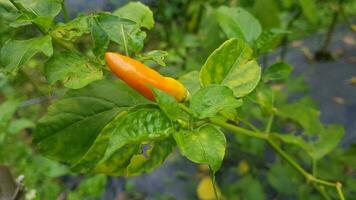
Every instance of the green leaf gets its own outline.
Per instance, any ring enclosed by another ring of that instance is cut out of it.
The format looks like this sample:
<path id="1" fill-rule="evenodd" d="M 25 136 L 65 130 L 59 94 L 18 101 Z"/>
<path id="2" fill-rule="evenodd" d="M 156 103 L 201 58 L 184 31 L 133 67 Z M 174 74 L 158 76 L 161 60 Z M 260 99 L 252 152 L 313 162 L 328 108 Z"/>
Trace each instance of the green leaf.
<path id="1" fill-rule="evenodd" d="M 304 137 L 288 134 L 283 134 L 273 135 L 277 138 L 288 144 L 293 144 L 298 146 L 305 150 L 313 159 L 318 160 L 322 158 L 329 153 L 334 149 L 335 149 L 340 142 L 344 135 L 344 129 L 342 126 L 338 125 L 329 125 L 319 131 L 318 137 L 319 138 L 315 139 L 306 140 L 309 138 L 302 138 Z"/>
<path id="2" fill-rule="evenodd" d="M 252 12 L 254 15 L 259 21 L 263 27 L 264 28 L 279 27 L 281 23 L 279 16 L 279 10 L 278 5 L 277 5 L 275 0 L 257 0 L 254 4 L 252 10 Z"/>
<path id="3" fill-rule="evenodd" d="M 282 29 L 271 28 L 267 28 L 266 30 L 265 28 L 257 39 L 254 44 L 254 48 L 257 54 L 262 54 L 270 51 L 274 49 L 280 42 L 283 35 L 290 33 L 290 32 L 287 31 Z"/>
<path id="4" fill-rule="evenodd" d="M 79 37 L 89 32 L 88 17 L 86 16 L 80 16 L 76 18 L 67 23 L 63 24 L 59 24 L 52 32 L 52 34 L 53 36 L 62 40 L 70 41 L 72 42 L 76 41 Z"/>
<path id="5" fill-rule="evenodd" d="M 50 84 L 54 84 L 55 82 L 59 81 L 63 82 L 64 86 L 68 88 L 75 89 L 81 88 L 94 81 L 103 78 L 103 73 L 101 69 L 101 66 L 95 63 L 91 62 L 85 57 L 79 54 L 68 52 L 63 52 L 55 55 L 45 64 L 45 75 L 47 79 Z"/>
<path id="6" fill-rule="evenodd" d="M 190 160 L 196 163 L 203 164 L 208 164 L 212 169 L 215 173 L 219 169 L 221 165 L 224 158 L 226 145 L 226 139 L 224 135 L 220 130 L 215 127 L 211 125 L 206 125 L 196 130 L 182 130 L 174 134 L 174 138 L 181 153 L 181 154 L 185 156 Z"/>
<path id="7" fill-rule="evenodd" d="M 241 40 L 237 39 L 230 39 L 225 42 L 209 56 L 202 68 L 200 72 L 200 81 L 203 86 L 207 86 L 211 84 L 221 84 L 229 87 L 233 90 L 235 97 L 242 97 L 254 90 L 258 83 L 260 79 L 261 73 L 261 69 L 253 57 L 253 53 L 250 47 L 246 43 Z"/>
<path id="8" fill-rule="evenodd" d="M 166 65 L 164 61 L 165 57 L 169 56 L 168 55 L 168 52 L 160 50 L 153 50 L 151 51 L 137 56 L 140 61 L 152 60 L 161 66 L 163 66 L 165 67 Z"/>
<path id="9" fill-rule="evenodd" d="M 109 139 L 107 135 L 101 133 L 103 129 L 115 116 L 133 106 L 140 104 L 146 104 L 148 101 L 135 91 L 122 82 L 112 82 L 105 80 L 94 82 L 85 87 L 78 90 L 69 90 L 65 96 L 50 106 L 45 116 L 41 118 L 37 125 L 34 135 L 34 142 L 41 153 L 51 158 L 62 162 L 69 163 L 73 166 L 80 164 L 86 166 L 96 165 L 94 164 L 102 158 L 108 144 Z M 70 147 L 70 152 L 67 148 Z"/>
<path id="10" fill-rule="evenodd" d="M 237 7 L 230 7 L 222 6 L 217 9 L 215 14 L 218 22 L 220 26 L 227 36 L 229 38 L 238 38 L 242 39 L 251 44 L 255 40 L 256 40 L 261 33 L 262 29 L 260 24 L 256 18 L 243 8 Z"/>
<path id="11" fill-rule="evenodd" d="M 289 104 L 284 105 L 278 108 L 276 114 L 281 117 L 293 120 L 297 123 L 304 129 L 305 133 L 310 135 L 317 134 L 323 131 L 323 126 L 319 119 L 319 116 L 320 112 L 314 108 L 304 104 L 304 103 L 300 101 L 296 101 L 296 102 Z"/>
<path id="12" fill-rule="evenodd" d="M 296 190 L 302 182 L 299 175 L 289 166 L 284 165 L 280 163 L 274 163 L 270 168 L 267 174 L 267 179 L 270 185 L 279 193 L 291 195 L 299 193 L 298 192 L 298 190 Z M 287 178 L 280 178 L 282 177 L 289 177 Z"/>
<path id="13" fill-rule="evenodd" d="M 105 31 L 101 28 L 97 19 L 95 18 L 94 17 L 91 21 L 91 30 L 92 38 L 94 46 L 93 49 L 93 53 L 97 56 L 102 59 L 104 58 L 104 55 L 108 47 L 110 41 L 108 36 Z"/>
<path id="14" fill-rule="evenodd" d="M 152 29 L 154 26 L 154 21 L 153 14 L 149 7 L 148 7 L 140 2 L 130 2 L 113 12 L 113 14 L 123 18 L 125 18 L 133 21 L 136 22 L 138 27 L 144 27 L 148 29 Z"/>
<path id="15" fill-rule="evenodd" d="M 339 125 L 329 125 L 325 127 L 325 130 L 320 133 L 319 138 L 312 146 L 313 148 L 312 152 L 310 153 L 313 158 L 317 160 L 321 159 L 323 157 L 329 153 L 334 149 L 335 149 L 340 142 L 344 135 L 344 130 L 343 126 Z"/>
<path id="16" fill-rule="evenodd" d="M 95 169 L 95 172 L 113 175 L 123 175 L 127 173 L 127 168 L 130 164 L 132 157 L 140 153 L 139 149 L 142 144 L 163 140 L 169 137 L 175 131 L 177 124 L 168 119 L 163 112 L 156 108 L 144 107 L 139 107 L 139 108 L 131 110 L 126 114 L 115 118 L 103 131 L 102 134 L 110 135 L 110 141 L 107 149 L 105 155 Z M 150 157 L 153 161 L 144 161 L 148 165 L 157 166 L 157 158 L 164 155 L 158 150 L 152 150 Z M 132 169 L 131 173 L 140 173 L 140 171 L 136 171 Z M 137 163 L 134 163 L 132 167 L 137 169 Z M 148 166 L 147 170 L 153 169 Z M 161 154 L 159 155 L 153 155 L 153 153 Z"/>
<path id="17" fill-rule="evenodd" d="M 136 24 L 132 21 L 127 19 L 124 19 L 115 15 L 113 15 L 109 13 L 100 13 L 95 18 L 97 22 L 100 27 L 106 34 L 108 36 L 110 40 L 115 42 L 118 44 L 123 44 L 122 37 L 122 32 L 125 31 L 124 26 L 130 25 L 133 26 Z"/>
<path id="18" fill-rule="evenodd" d="M 122 50 L 126 50 L 126 46 L 129 52 L 137 53 L 139 51 L 143 48 L 144 40 L 146 37 L 146 33 L 137 28 L 135 22 L 128 19 L 125 19 L 118 16 L 107 13 L 100 13 L 96 18 L 97 22 L 100 27 L 106 34 L 110 40 L 118 44 L 122 47 Z"/>
<path id="19" fill-rule="evenodd" d="M 154 95 L 158 105 L 167 116 L 169 118 L 172 120 L 177 120 L 181 112 L 179 106 L 179 105 L 175 98 L 168 94 L 162 91 L 152 87 Z"/>
<path id="20" fill-rule="evenodd" d="M 225 109 L 234 109 L 242 105 L 242 100 L 235 98 L 233 94 L 232 90 L 225 86 L 219 85 L 211 85 L 201 89 L 196 92 L 192 97 L 190 106 L 192 111 L 195 116 L 201 119 L 210 117 L 214 117 L 217 113 Z"/>
<path id="21" fill-rule="evenodd" d="M 299 0 L 299 3 L 302 9 L 304 15 L 311 23 L 316 24 L 318 21 L 318 14 L 317 16 L 318 10 L 314 0 Z"/>
<path id="22" fill-rule="evenodd" d="M 33 128 L 35 127 L 35 123 L 29 120 L 29 119 L 22 118 L 17 120 L 16 120 L 10 123 L 9 127 L 8 128 L 9 133 L 17 133 L 26 128 Z"/>
<path id="23" fill-rule="evenodd" d="M 150 172 L 162 164 L 166 158 L 173 150 L 175 146 L 175 141 L 171 137 L 164 140 L 159 141 L 155 142 L 151 145 L 150 149 L 148 149 L 146 155 L 139 154 L 132 157 L 130 163 L 127 168 L 128 175 L 130 176 L 134 176 Z"/>
<path id="24" fill-rule="evenodd" d="M 0 144 L 1 144 L 6 136 L 6 132 L 7 133 L 9 128 L 9 124 L 15 113 L 20 102 L 17 100 L 8 100 L 0 104 L 0 111 L 1 109 L 0 116 Z"/>
<path id="25" fill-rule="evenodd" d="M 256 88 L 255 92 L 256 98 L 256 103 L 257 103 L 264 109 L 269 113 L 271 113 L 273 112 L 274 102 L 274 95 L 273 91 L 271 87 L 265 84 L 261 84 Z"/>
<path id="26" fill-rule="evenodd" d="M 256 179 L 250 175 L 247 175 L 238 180 L 236 183 L 232 184 L 229 185 L 228 188 L 233 191 L 234 196 L 232 197 L 233 199 L 238 198 L 238 199 L 255 200 L 264 200 L 266 199 L 262 184 L 260 183 L 258 179 Z"/>
<path id="27" fill-rule="evenodd" d="M 68 194 L 68 200 L 72 200 L 89 199 L 95 199 L 100 197 L 104 191 L 108 178 L 104 175 L 94 175 L 96 176 L 91 176 L 80 181 L 80 183 L 76 190 L 72 191 Z"/>
<path id="28" fill-rule="evenodd" d="M 61 5 L 60 1 L 54 0 L 15 0 L 14 2 L 22 14 L 20 17 L 20 20 L 12 24 L 16 26 L 26 25 L 30 22 L 32 22 L 36 24 L 44 29 L 44 31 L 48 31 L 51 27 L 53 24 L 54 18 L 60 13 L 61 9 Z"/>
<path id="29" fill-rule="evenodd" d="M 197 91 L 200 89 L 199 76 L 199 72 L 197 71 L 192 71 L 187 73 L 182 76 L 180 76 L 178 80 L 185 86 L 191 95 L 192 95 Z"/>
<path id="30" fill-rule="evenodd" d="M 39 37 L 27 40 L 11 40 L 4 44 L 4 45 L 0 51 L 0 66 L 2 65 L 5 69 L 6 72 L 16 73 L 20 68 L 23 65 L 36 54 L 41 52 L 48 57 L 52 56 L 53 52 L 51 37 L 47 35 L 48 36 Z"/>
<path id="31" fill-rule="evenodd" d="M 289 76 L 292 71 L 292 67 L 288 64 L 284 62 L 278 62 L 268 67 L 264 72 L 262 76 L 262 79 L 265 81 L 273 81 L 286 80 Z"/>

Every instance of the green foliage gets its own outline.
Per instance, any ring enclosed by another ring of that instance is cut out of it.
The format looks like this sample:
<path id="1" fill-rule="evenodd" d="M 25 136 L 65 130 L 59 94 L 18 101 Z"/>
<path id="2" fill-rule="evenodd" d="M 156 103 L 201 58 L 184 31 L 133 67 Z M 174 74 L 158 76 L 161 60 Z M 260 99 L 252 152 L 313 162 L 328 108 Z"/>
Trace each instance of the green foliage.
<path id="1" fill-rule="evenodd" d="M 51 57 L 48 61 L 45 66 L 45 75 L 50 85 L 60 81 L 63 83 L 65 87 L 75 89 L 81 88 L 94 81 L 102 78 L 103 74 L 101 68 L 101 66 L 95 63 L 91 62 L 85 57 L 79 54 L 68 52 L 62 52 L 64 53 L 57 54 Z"/>
<path id="2" fill-rule="evenodd" d="M 292 70 L 292 68 L 289 64 L 282 62 L 278 62 L 268 67 L 264 73 L 263 72 L 262 79 L 265 81 L 272 81 L 285 80 L 290 77 L 289 76 Z"/>
<path id="3" fill-rule="evenodd" d="M 208 164 L 215 173 L 220 167 L 222 163 L 225 153 L 226 144 L 226 140 L 224 134 L 217 128 L 211 125 L 205 125 L 194 130 L 182 130 L 174 134 L 174 138 L 181 153 L 181 154 L 185 156 L 190 160 L 196 163 L 204 164 Z"/>
<path id="4" fill-rule="evenodd" d="M 232 110 L 242 105 L 242 99 L 235 99 L 232 91 L 228 87 L 219 85 L 209 85 L 209 86 L 201 89 L 196 92 L 192 97 L 191 104 L 190 106 L 194 116 L 201 119 L 212 117 L 216 116 L 218 112 L 225 110 Z"/>
<path id="5" fill-rule="evenodd" d="M 242 8 L 236 7 L 228 7 L 222 6 L 216 10 L 216 14 L 217 20 L 222 29 L 228 38 L 238 38 L 243 40 L 251 44 L 251 43 L 255 41 L 261 33 L 262 29 L 260 24 L 258 20 L 252 15 L 248 12 Z"/>
<path id="6" fill-rule="evenodd" d="M 246 43 L 241 40 L 237 39 L 230 39 L 224 43 L 210 55 L 200 71 L 200 81 L 202 86 L 207 86 L 211 84 L 221 84 L 227 86 L 232 89 L 236 97 L 242 97 L 246 95 L 252 91 L 257 85 L 259 81 L 261 73 L 261 70 L 257 63 L 253 58 L 253 53 L 250 47 Z"/>
<path id="7" fill-rule="evenodd" d="M 148 29 L 152 29 L 154 26 L 154 22 L 153 15 L 152 11 L 148 7 L 143 4 L 139 2 L 131 2 L 113 12 L 113 14 L 117 15 L 120 17 L 128 19 L 133 21 L 136 22 L 137 26 L 140 27 L 144 27 Z"/>
<path id="8" fill-rule="evenodd" d="M 39 37 L 27 40 L 11 40 L 4 44 L 5 45 L 1 48 L 0 55 L 0 64 L 4 67 L 6 72 L 12 73 L 16 73 L 24 64 L 36 54 L 41 52 L 47 56 L 51 56 L 53 54 L 53 50 L 51 38 L 52 37 L 46 36 L 42 37 Z"/>
<path id="9" fill-rule="evenodd" d="M 356 194 L 353 170 L 356 166 L 354 145 L 346 149 L 337 148 L 344 135 L 344 127 L 332 124 L 324 125 L 319 118 L 320 112 L 309 97 L 289 102 L 294 93 L 305 96 L 307 89 L 304 78 L 290 76 L 293 67 L 281 60 L 265 68 L 263 72 L 257 62 L 261 55 L 275 51 L 281 40 L 285 46 L 290 39 L 319 29 L 329 22 L 330 15 L 324 13 L 330 8 L 328 3 L 318 2 L 318 11 L 314 0 L 283 1 L 267 0 L 250 1 L 246 0 L 237 2 L 219 1 L 158 1 L 153 13 L 148 6 L 138 2 L 131 2 L 112 12 L 98 12 L 88 15 L 80 15 L 69 21 L 64 10 L 65 23 L 56 17 L 61 11 L 64 1 L 24 0 L 0 1 L 0 71 L 5 73 L 0 75 L 0 162 L 12 166 L 15 173 L 24 175 L 29 198 L 42 199 L 57 199 L 60 193 L 67 199 L 99 199 L 107 182 L 106 175 L 119 176 L 136 176 L 156 170 L 176 148 L 184 156 L 193 162 L 208 165 L 217 178 L 217 185 L 222 186 L 222 195 L 228 199 L 267 199 L 273 193 L 278 193 L 278 198 L 299 199 L 342 198 L 342 194 L 336 192 L 336 180 L 343 183 L 347 197 L 352 198 Z M 108 51 L 116 51 L 134 57 L 147 64 L 156 63 L 155 68 L 165 74 L 177 76 L 189 91 L 188 98 L 179 104 L 169 93 L 153 88 L 155 102 L 150 102 L 123 82 L 110 80 L 111 76 L 105 70 L 104 54 Z M 76 175 L 78 173 L 87 174 L 74 190 L 68 190 L 59 177 Z M 225 172 L 234 173 L 236 161 L 247 160 L 248 166 L 244 173 L 238 172 L 235 180 L 225 183 Z M 263 159 L 272 156 L 271 149 L 281 157 L 276 159 Z M 235 135 L 226 140 L 223 129 Z M 64 165 L 47 159 L 37 154 L 37 149 L 43 155 Z M 44 116 L 35 123 L 40 115 Z M 49 84 L 43 83 L 46 78 Z"/>

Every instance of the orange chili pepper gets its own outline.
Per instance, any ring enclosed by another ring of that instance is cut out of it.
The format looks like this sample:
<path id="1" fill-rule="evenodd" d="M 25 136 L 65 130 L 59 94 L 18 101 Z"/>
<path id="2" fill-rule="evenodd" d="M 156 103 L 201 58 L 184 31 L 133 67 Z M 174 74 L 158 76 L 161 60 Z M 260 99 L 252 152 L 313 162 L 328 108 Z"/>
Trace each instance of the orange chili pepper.
<path id="1" fill-rule="evenodd" d="M 187 95 L 187 91 L 183 84 L 176 80 L 170 77 L 163 76 L 156 71 L 152 69 L 140 62 L 129 57 L 121 55 L 117 53 L 107 52 L 105 55 L 106 62 L 109 67 L 114 74 L 125 82 L 131 87 L 140 93 L 145 97 L 150 100 L 155 101 L 153 93 L 150 86 L 152 86 L 173 96 L 179 102 L 184 100 Z"/>

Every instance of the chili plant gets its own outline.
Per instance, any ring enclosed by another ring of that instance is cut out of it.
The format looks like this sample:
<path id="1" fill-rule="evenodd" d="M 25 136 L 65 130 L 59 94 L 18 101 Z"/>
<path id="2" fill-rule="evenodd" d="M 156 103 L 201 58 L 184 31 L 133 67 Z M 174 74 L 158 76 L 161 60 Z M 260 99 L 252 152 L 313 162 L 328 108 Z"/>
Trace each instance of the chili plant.
<path id="1" fill-rule="evenodd" d="M 163 66 L 166 52 L 159 50 L 142 52 L 147 32 L 154 27 L 153 13 L 148 7 L 140 3 L 130 3 L 112 12 L 99 12 L 89 15 L 81 15 L 69 22 L 63 1 L 35 1 L 31 4 L 21 0 L 10 0 L 17 13 L 16 19 L 12 22 L 13 26 L 20 27 L 32 24 L 43 35 L 24 40 L 9 40 L 1 47 L 0 58 L 2 71 L 9 75 L 16 75 L 33 56 L 40 53 L 48 58 L 44 66 L 44 74 L 49 84 L 53 87 L 58 82 L 69 90 L 51 103 L 47 112 L 37 123 L 33 138 L 33 142 L 42 155 L 65 164 L 74 172 L 89 174 L 98 173 L 113 176 L 134 176 L 151 172 L 161 165 L 165 160 L 177 147 L 182 155 L 195 163 L 209 165 L 215 187 L 215 176 L 223 162 L 228 141 L 225 136 L 225 132 L 259 140 L 269 145 L 281 159 L 304 178 L 306 183 L 326 199 L 333 197 L 345 199 L 342 184 L 339 180 L 327 180 L 317 175 L 318 163 L 337 146 L 345 132 L 340 125 L 324 125 L 320 122 L 317 110 L 301 101 L 280 104 L 282 91 L 275 91 L 275 83 L 288 78 L 292 68 L 286 63 L 276 63 L 262 70 L 258 62 L 258 56 L 274 48 L 275 41 L 287 31 L 262 27 L 259 21 L 244 8 L 222 6 L 214 11 L 219 26 L 228 39 L 210 54 L 199 71 L 192 71 L 177 78 L 189 92 L 184 102 L 177 102 L 170 92 L 154 85 L 146 85 L 155 97 L 151 101 L 122 81 L 110 79 L 104 56 L 106 51 L 116 51 L 144 62 L 154 62 Z M 291 120 L 300 126 L 300 132 L 288 133 L 272 127 L 284 120 Z M 248 118 L 255 110 L 256 106 L 263 111 L 263 128 L 256 127 L 253 121 Z M 284 147 L 293 145 L 303 151 L 303 160 L 310 160 L 311 165 L 305 165 Z M 86 44 L 77 49 L 83 38 L 91 38 L 91 45 Z M 66 22 L 56 22 L 55 17 L 62 11 Z M 133 82 L 140 82 L 143 77 L 132 77 Z M 216 198 L 225 198 L 220 196 L 215 188 Z"/>

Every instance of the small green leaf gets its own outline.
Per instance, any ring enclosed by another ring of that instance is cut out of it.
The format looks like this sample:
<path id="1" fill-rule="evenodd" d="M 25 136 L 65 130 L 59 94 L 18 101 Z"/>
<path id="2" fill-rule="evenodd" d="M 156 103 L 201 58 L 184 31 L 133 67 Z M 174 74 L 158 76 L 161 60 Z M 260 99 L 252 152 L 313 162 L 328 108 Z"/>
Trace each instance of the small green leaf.
<path id="1" fill-rule="evenodd" d="M 300 177 L 290 166 L 284 165 L 280 163 L 274 163 L 270 168 L 267 174 L 267 179 L 270 185 L 279 193 L 291 195 L 299 193 L 297 192 L 299 191 L 295 189 L 301 184 L 302 184 L 302 179 L 301 181 Z M 287 178 L 280 178 L 282 177 L 289 177 Z"/>
<path id="2" fill-rule="evenodd" d="M 164 61 L 165 57 L 169 56 L 168 55 L 168 52 L 160 50 L 154 50 L 140 55 L 138 55 L 138 59 L 142 61 L 151 60 L 152 60 L 161 66 L 163 66 L 165 67 L 166 65 Z"/>
<path id="3" fill-rule="evenodd" d="M 319 131 L 318 137 L 317 139 L 307 140 L 305 140 L 309 138 L 303 138 L 303 137 L 290 134 L 275 134 L 274 136 L 279 139 L 286 143 L 291 144 L 297 145 L 298 146 L 305 150 L 313 159 L 318 160 L 320 159 L 329 153 L 334 149 L 335 149 L 343 137 L 344 135 L 344 129 L 342 126 L 338 125 L 329 125 Z"/>
<path id="4" fill-rule="evenodd" d="M 192 71 L 188 73 L 187 73 L 182 76 L 180 76 L 178 80 L 185 86 L 191 95 L 192 95 L 197 91 L 200 89 L 199 76 L 199 72 L 197 71 Z"/>
<path id="5" fill-rule="evenodd" d="M 22 118 L 17 120 L 16 120 L 10 123 L 9 127 L 8 128 L 9 133 L 17 133 L 26 128 L 33 128 L 35 127 L 35 123 L 29 120 L 29 119 Z"/>
<path id="6" fill-rule="evenodd" d="M 152 29 L 154 26 L 154 21 L 153 14 L 149 7 L 148 7 L 140 2 L 130 2 L 113 12 L 114 15 L 131 20 L 137 23 L 137 26 L 142 27 L 144 27 L 148 29 Z"/>
<path id="7" fill-rule="evenodd" d="M 234 196 L 229 198 L 236 199 L 234 198 L 249 200 L 264 200 L 266 199 L 264 190 L 262 185 L 259 180 L 255 178 L 250 175 L 247 175 L 238 180 L 237 182 L 228 186 L 231 192 L 232 190 L 234 195 Z"/>
<path id="8" fill-rule="evenodd" d="M 232 89 L 236 97 L 242 97 L 253 91 L 257 85 L 260 79 L 261 73 L 261 69 L 253 57 L 253 53 L 250 47 L 246 43 L 241 40 L 237 39 L 230 39 L 225 42 L 209 56 L 202 68 L 200 72 L 200 81 L 203 86 L 207 86 L 211 84 L 221 84 L 227 86 Z"/>
<path id="9" fill-rule="evenodd" d="M 159 106 L 166 115 L 172 120 L 177 120 L 181 112 L 179 106 L 179 105 L 175 98 L 168 94 L 162 91 L 155 88 L 152 88 L 156 100 Z"/>
<path id="10" fill-rule="evenodd" d="M 227 36 L 229 38 L 238 38 L 243 40 L 250 44 L 255 40 L 256 40 L 261 33 L 262 32 L 262 28 L 260 24 L 256 18 L 243 8 L 237 7 L 230 7 L 222 6 L 217 9 L 215 14 L 218 22 L 220 26 Z"/>
<path id="11" fill-rule="evenodd" d="M 5 69 L 6 72 L 16 73 L 20 68 L 23 65 L 36 54 L 41 52 L 48 57 L 52 56 L 53 52 L 51 37 L 47 35 L 47 36 L 40 37 L 27 40 L 11 40 L 4 44 L 0 51 L 0 66 L 2 65 Z"/>
<path id="12" fill-rule="evenodd" d="M 299 101 L 293 103 L 284 105 L 278 108 L 276 114 L 281 117 L 285 118 L 290 119 L 298 123 L 304 129 L 305 133 L 311 135 L 320 133 L 323 129 L 323 126 L 320 120 L 319 121 L 319 116 L 320 112 L 314 108 L 304 104 L 303 102 Z"/>
<path id="13" fill-rule="evenodd" d="M 217 113 L 225 109 L 233 109 L 238 107 L 242 105 L 242 100 L 235 98 L 232 91 L 228 87 L 220 85 L 211 85 L 201 89 L 196 92 L 192 97 L 190 106 L 192 111 L 195 116 L 201 119 L 210 117 L 214 117 Z"/>
<path id="14" fill-rule="evenodd" d="M 316 24 L 318 21 L 318 14 L 317 16 L 318 10 L 316 4 L 314 0 L 299 0 L 299 3 L 302 9 L 304 15 L 311 23 Z"/>
<path id="15" fill-rule="evenodd" d="M 226 139 L 224 135 L 220 130 L 215 127 L 211 125 L 206 125 L 196 130 L 182 130 L 174 134 L 174 138 L 181 153 L 181 154 L 185 156 L 190 160 L 196 163 L 203 164 L 208 164 L 212 169 L 215 173 L 219 169 L 221 165 L 224 158 L 226 145 Z"/>
<path id="16" fill-rule="evenodd" d="M 262 78 L 264 81 L 268 81 L 272 80 L 274 81 L 283 80 L 287 79 L 292 71 L 292 67 L 288 64 L 284 62 L 278 62 L 268 67 L 264 72 L 262 76 Z"/>
<path id="17" fill-rule="evenodd" d="M 321 159 L 323 157 L 329 153 L 334 149 L 335 149 L 340 142 L 344 135 L 344 130 L 343 126 L 339 125 L 330 125 L 326 126 L 324 131 L 320 132 L 319 139 L 312 145 L 313 149 L 310 153 L 313 158 L 317 160 Z"/>
<path id="18" fill-rule="evenodd" d="M 72 53 L 68 52 L 62 52 L 62 53 L 55 55 L 46 63 L 45 68 L 45 74 L 47 79 L 50 84 L 54 84 L 55 82 L 59 81 L 63 82 L 64 86 L 68 88 L 75 89 L 81 88 L 94 81 L 102 78 L 103 74 L 102 69 L 101 71 L 101 66 L 95 63 L 90 62 L 87 58 L 79 54 Z"/>
<path id="19" fill-rule="evenodd" d="M 115 15 L 113 15 L 109 13 L 100 13 L 95 19 L 102 30 L 106 33 L 110 40 L 118 44 L 123 44 L 123 37 L 122 32 L 125 31 L 124 26 L 131 25 L 132 27 L 136 23 L 130 20 L 121 18 Z"/>
<path id="20" fill-rule="evenodd" d="M 144 40 L 146 37 L 146 33 L 137 28 L 135 22 L 128 19 L 122 18 L 118 16 L 107 13 L 100 13 L 96 18 L 97 22 L 100 27 L 106 34 L 110 40 L 120 45 L 121 49 L 126 51 L 126 47 L 129 52 L 136 53 L 143 48 Z"/>
<path id="21" fill-rule="evenodd" d="M 256 52 L 256 54 L 262 54 L 270 51 L 274 49 L 280 42 L 283 35 L 288 34 L 291 32 L 282 29 L 272 28 L 266 28 L 268 29 L 264 29 L 263 31 L 257 39 L 254 44 L 254 48 Z"/>

